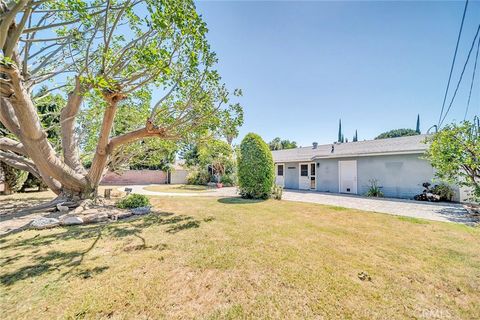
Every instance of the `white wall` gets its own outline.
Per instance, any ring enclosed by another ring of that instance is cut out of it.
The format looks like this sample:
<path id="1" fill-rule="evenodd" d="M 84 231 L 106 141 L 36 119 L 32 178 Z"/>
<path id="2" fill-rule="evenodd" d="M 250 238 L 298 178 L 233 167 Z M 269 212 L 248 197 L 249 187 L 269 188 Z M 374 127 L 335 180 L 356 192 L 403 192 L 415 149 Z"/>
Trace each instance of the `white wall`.
<path id="1" fill-rule="evenodd" d="M 170 183 L 173 184 L 185 184 L 187 183 L 187 179 L 188 171 L 186 170 L 174 170 L 171 172 Z"/>
<path id="2" fill-rule="evenodd" d="M 339 189 L 338 161 L 345 160 L 357 160 L 357 187 L 359 195 L 363 195 L 368 191 L 370 184 L 369 180 L 376 179 L 381 187 L 386 197 L 407 198 L 412 198 L 423 191 L 422 183 L 427 182 L 431 182 L 434 176 L 434 170 L 428 161 L 420 158 L 420 155 L 392 155 L 388 156 L 379 156 L 357 157 L 334 159 L 325 159 L 316 161 L 320 164 L 317 168 L 317 190 L 324 192 L 332 192 L 337 193 Z"/>

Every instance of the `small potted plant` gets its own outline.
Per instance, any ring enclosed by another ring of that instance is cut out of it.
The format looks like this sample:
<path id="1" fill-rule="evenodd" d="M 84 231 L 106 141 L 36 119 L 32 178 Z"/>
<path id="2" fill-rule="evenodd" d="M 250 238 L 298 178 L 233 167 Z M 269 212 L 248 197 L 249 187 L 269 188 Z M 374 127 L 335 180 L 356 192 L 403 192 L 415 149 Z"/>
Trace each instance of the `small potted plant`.
<path id="1" fill-rule="evenodd" d="M 219 175 L 216 175 L 215 179 L 216 181 L 216 187 L 218 188 L 222 188 L 223 186 L 223 182 L 222 184 L 221 179 Z"/>

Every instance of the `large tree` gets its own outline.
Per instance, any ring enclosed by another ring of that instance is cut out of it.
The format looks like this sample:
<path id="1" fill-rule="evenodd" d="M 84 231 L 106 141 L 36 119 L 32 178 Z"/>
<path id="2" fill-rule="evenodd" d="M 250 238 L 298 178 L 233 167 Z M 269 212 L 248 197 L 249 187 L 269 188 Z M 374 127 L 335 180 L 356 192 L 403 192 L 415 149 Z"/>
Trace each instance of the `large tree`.
<path id="1" fill-rule="evenodd" d="M 472 197 L 475 201 L 480 202 L 480 123 L 478 121 L 472 122 L 466 121 L 460 124 L 452 124 L 448 125 L 429 139 L 431 144 L 427 153 L 427 156 L 436 170 L 436 175 L 440 178 L 444 180 L 468 187 L 472 190 Z"/>
<path id="2" fill-rule="evenodd" d="M 98 185 L 112 156 L 124 146 L 142 139 L 154 137 L 173 141 L 225 128 L 221 126 L 237 116 L 239 105 L 228 105 L 229 94 L 214 67 L 217 59 L 206 41 L 207 27 L 196 11 L 193 1 L 177 0 L 128 0 L 108 1 L 62 0 L 22 0 L 10 1 L 0 0 L 0 46 L 2 55 L 0 61 L 0 121 L 15 138 L 3 137 L 0 142 L 0 159 L 12 166 L 28 171 L 42 179 L 59 197 L 57 201 L 76 200 L 95 196 Z M 60 115 L 61 151 L 57 152 L 50 142 L 31 98 L 36 86 L 47 82 L 50 92 L 62 90 L 67 93 L 67 102 Z M 90 167 L 86 169 L 80 160 L 76 121 L 81 108 L 94 108 L 99 110 L 97 139 Z M 147 101 L 151 107 L 147 115 L 135 129 L 116 135 L 115 129 L 117 111 L 122 108 L 141 108 Z"/>
<path id="3" fill-rule="evenodd" d="M 268 143 L 269 149 L 273 151 L 276 150 L 290 149 L 297 148 L 297 144 L 295 141 L 291 141 L 287 139 L 283 139 L 283 140 L 279 137 L 277 137 Z"/>

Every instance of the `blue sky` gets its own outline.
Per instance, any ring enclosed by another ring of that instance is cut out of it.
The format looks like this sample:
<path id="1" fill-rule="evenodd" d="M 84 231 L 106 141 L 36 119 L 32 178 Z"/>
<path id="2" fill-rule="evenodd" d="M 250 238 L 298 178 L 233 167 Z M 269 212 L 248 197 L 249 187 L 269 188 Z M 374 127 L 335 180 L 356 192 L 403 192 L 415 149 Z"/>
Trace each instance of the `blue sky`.
<path id="1" fill-rule="evenodd" d="M 422 130 L 436 124 L 439 116 L 465 2 L 292 2 L 222 1 L 198 1 L 197 8 L 209 26 L 209 40 L 219 59 L 219 71 L 230 88 L 242 88 L 244 95 L 241 100 L 245 113 L 245 123 L 240 132 L 240 140 L 247 132 L 257 132 L 267 141 L 277 136 L 294 140 L 304 147 L 312 142 L 329 143 L 337 138 L 338 121 L 341 117 L 345 135 L 350 141 L 357 128 L 360 140 L 370 139 L 382 132 L 396 128 L 415 128 L 417 114 L 420 113 Z M 480 20 L 480 1 L 470 1 L 452 82 L 456 83 Z M 473 67 L 474 53 L 456 100 L 446 121 L 463 120 Z M 469 118 L 480 114 L 480 71 L 470 106 Z"/>

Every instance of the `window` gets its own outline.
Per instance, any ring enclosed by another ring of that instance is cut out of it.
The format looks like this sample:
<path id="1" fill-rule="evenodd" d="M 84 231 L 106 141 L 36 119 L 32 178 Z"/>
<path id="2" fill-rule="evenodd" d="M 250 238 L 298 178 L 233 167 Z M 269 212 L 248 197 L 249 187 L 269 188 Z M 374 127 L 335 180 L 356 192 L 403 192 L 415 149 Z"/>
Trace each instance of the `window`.
<path id="1" fill-rule="evenodd" d="M 311 163 L 310 166 L 311 169 L 310 174 L 313 176 L 315 176 L 315 163 Z"/>
<path id="2" fill-rule="evenodd" d="M 301 176 L 308 176 L 308 165 L 306 164 L 302 164 L 300 169 L 301 171 Z"/>
<path id="3" fill-rule="evenodd" d="M 284 166 L 282 165 L 277 165 L 277 176 L 283 176 L 284 172 L 283 173 L 284 169 Z"/>

